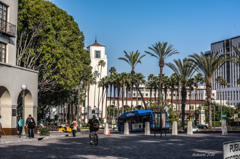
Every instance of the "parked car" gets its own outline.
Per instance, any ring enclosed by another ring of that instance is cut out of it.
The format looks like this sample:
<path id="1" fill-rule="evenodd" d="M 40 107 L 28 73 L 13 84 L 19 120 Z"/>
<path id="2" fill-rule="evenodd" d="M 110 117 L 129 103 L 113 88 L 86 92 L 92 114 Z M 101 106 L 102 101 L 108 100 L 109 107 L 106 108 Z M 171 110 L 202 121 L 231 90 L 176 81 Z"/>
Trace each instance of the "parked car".
<path id="1" fill-rule="evenodd" d="M 199 131 L 198 127 L 196 126 L 195 125 L 192 129 L 194 133 L 195 132 Z"/>
<path id="2" fill-rule="evenodd" d="M 200 129 L 208 129 L 207 125 L 199 124 L 197 125 L 196 126 Z"/>

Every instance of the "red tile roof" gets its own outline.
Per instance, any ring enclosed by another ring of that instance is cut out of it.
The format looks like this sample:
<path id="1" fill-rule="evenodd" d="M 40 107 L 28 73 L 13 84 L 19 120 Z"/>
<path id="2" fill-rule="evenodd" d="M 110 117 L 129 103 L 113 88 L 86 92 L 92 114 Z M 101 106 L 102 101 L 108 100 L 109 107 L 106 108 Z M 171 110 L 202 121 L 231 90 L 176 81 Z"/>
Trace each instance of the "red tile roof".
<path id="1" fill-rule="evenodd" d="M 87 47 L 88 48 L 91 46 L 99 46 L 106 47 L 96 42 L 95 43 Z"/>

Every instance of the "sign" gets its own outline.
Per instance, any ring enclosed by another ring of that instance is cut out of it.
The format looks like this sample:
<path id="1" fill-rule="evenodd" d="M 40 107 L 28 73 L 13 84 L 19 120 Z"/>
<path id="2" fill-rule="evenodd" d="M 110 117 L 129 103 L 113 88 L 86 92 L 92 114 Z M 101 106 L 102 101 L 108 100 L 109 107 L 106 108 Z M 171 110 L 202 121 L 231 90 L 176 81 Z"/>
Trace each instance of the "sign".
<path id="1" fill-rule="evenodd" d="M 222 114 L 221 117 L 226 117 L 226 115 Z"/>
<path id="2" fill-rule="evenodd" d="M 223 158 L 225 159 L 240 158 L 240 141 L 231 141 L 229 142 L 224 142 L 223 145 Z"/>
<path id="3" fill-rule="evenodd" d="M 12 109 L 12 116 L 16 116 L 16 109 Z"/>
<path id="4" fill-rule="evenodd" d="M 130 117 L 136 115 L 133 113 L 130 113 L 126 114 L 126 117 Z"/>

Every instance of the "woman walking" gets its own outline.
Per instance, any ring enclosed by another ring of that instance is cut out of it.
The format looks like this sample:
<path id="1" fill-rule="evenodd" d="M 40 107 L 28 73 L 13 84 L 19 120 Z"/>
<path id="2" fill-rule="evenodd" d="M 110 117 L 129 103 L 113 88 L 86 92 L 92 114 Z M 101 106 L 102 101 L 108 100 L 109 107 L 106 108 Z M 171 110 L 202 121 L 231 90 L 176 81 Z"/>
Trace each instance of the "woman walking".
<path id="1" fill-rule="evenodd" d="M 73 124 L 72 122 L 73 126 L 72 131 L 73 137 L 76 137 L 77 125 L 76 119 L 74 119 Z"/>

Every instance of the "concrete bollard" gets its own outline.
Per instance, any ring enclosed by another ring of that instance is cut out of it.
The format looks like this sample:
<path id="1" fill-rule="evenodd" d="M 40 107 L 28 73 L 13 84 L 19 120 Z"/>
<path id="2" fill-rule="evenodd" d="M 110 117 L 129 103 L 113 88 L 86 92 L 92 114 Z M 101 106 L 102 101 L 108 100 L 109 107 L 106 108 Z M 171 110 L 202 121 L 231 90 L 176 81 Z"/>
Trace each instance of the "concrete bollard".
<path id="1" fill-rule="evenodd" d="M 226 123 L 226 120 L 224 119 L 223 118 L 221 126 L 222 134 L 223 135 L 228 135 Z"/>
<path id="2" fill-rule="evenodd" d="M 192 125 L 192 121 L 188 121 L 187 135 L 193 135 Z"/>
<path id="3" fill-rule="evenodd" d="M 150 122 L 145 122 L 145 135 L 150 135 Z"/>
<path id="4" fill-rule="evenodd" d="M 104 134 L 107 135 L 108 135 L 108 123 L 105 123 L 104 126 Z"/>
<path id="5" fill-rule="evenodd" d="M 124 123 L 124 135 L 129 135 L 129 123 Z"/>
<path id="6" fill-rule="evenodd" d="M 173 135 L 178 135 L 178 132 L 177 121 L 173 121 L 172 134 Z"/>

